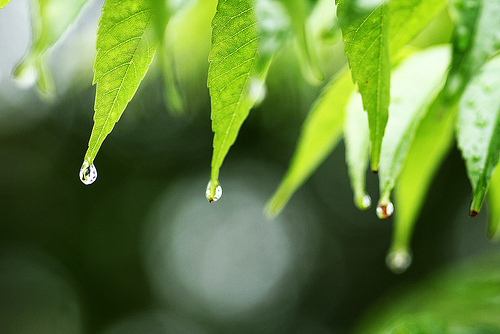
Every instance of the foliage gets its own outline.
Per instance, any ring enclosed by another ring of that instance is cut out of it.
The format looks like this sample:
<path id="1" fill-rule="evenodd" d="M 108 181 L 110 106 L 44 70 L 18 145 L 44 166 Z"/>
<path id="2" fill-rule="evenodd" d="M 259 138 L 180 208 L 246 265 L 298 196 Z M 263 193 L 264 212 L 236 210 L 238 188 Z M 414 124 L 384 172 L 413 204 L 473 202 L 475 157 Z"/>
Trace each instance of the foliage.
<path id="1" fill-rule="evenodd" d="M 264 98 L 266 78 L 274 56 L 288 42 L 296 44 L 304 75 L 311 84 L 323 81 L 324 75 L 316 49 L 327 40 L 313 36 L 309 16 L 316 6 L 337 6 L 337 18 L 331 18 L 324 29 L 330 35 L 340 32 L 349 64 L 330 78 L 306 117 L 289 170 L 267 206 L 267 212 L 274 216 L 283 209 L 288 200 L 335 148 L 343 134 L 346 147 L 346 158 L 356 206 L 362 209 L 369 208 L 371 201 L 365 190 L 365 176 L 369 158 L 373 172 L 379 172 L 380 194 L 377 213 L 380 218 L 388 218 L 395 209 L 389 197 L 396 188 L 396 227 L 388 262 L 395 271 L 403 271 L 409 265 L 411 233 L 433 176 L 452 145 L 454 128 L 473 190 L 471 217 L 479 212 L 491 179 L 493 203 L 490 236 L 498 235 L 499 214 L 498 199 L 500 177 L 494 173 L 500 150 L 500 109 L 499 74 L 500 25 L 498 19 L 500 4 L 495 0 L 455 0 L 447 4 L 445 0 L 397 0 L 375 1 L 349 0 L 288 1 L 272 0 L 219 0 L 212 24 L 212 46 L 209 58 L 208 85 L 211 101 L 212 129 L 214 133 L 211 177 L 207 190 L 208 201 L 218 200 L 222 192 L 219 181 L 221 166 L 251 109 Z M 174 64 L 169 55 L 170 35 L 165 32 L 171 21 L 191 1 L 131 0 L 105 0 L 98 28 L 93 82 L 96 86 L 94 124 L 79 178 L 86 184 L 92 183 L 98 175 L 93 163 L 104 140 L 119 119 L 141 83 L 158 48 L 165 78 L 167 103 L 173 111 L 182 112 L 182 93 L 176 85 Z M 25 59 L 13 72 L 21 80 L 34 72 L 39 92 L 46 97 L 54 94 L 49 73 L 43 62 L 46 54 L 80 13 L 86 1 L 37 0 L 32 2 L 33 44 Z M 446 7 L 449 11 L 456 27 L 450 45 L 420 50 L 406 46 Z"/>
<path id="2" fill-rule="evenodd" d="M 361 333 L 447 333 L 451 334 L 466 333 L 498 333 L 500 326 L 500 321 L 497 315 L 500 310 L 500 305 L 494 300 L 499 291 L 499 272 L 497 264 L 499 259 L 498 253 L 448 270 L 437 274 L 414 287 L 410 291 L 400 290 L 397 295 L 392 296 L 372 309 L 356 332 Z"/>

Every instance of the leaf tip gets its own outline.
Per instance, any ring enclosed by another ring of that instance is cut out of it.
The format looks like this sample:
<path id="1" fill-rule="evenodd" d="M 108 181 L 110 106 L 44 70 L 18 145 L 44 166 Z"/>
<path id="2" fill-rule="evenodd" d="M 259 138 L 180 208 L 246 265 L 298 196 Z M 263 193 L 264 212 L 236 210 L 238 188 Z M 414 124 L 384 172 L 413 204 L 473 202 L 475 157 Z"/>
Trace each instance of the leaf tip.
<path id="1" fill-rule="evenodd" d="M 477 216 L 479 212 L 475 210 L 470 210 L 469 215 L 471 217 L 475 217 Z"/>

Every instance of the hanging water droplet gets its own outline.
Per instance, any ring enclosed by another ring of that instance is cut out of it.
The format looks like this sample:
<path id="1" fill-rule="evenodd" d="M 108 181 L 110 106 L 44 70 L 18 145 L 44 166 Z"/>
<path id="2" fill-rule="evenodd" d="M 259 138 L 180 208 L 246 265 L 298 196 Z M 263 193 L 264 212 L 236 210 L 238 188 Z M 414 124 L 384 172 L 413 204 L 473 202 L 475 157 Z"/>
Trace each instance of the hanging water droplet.
<path id="1" fill-rule="evenodd" d="M 216 187 L 214 196 L 212 198 L 211 191 L 211 183 L 209 180 L 209 182 L 206 189 L 206 197 L 209 202 L 214 202 L 220 199 L 222 195 L 222 188 L 220 184 Z"/>
<path id="2" fill-rule="evenodd" d="M 84 161 L 80 170 L 79 175 L 80 179 L 85 185 L 89 185 L 93 183 L 97 178 L 97 172 L 96 167 L 92 164 L 91 166 L 88 161 Z"/>
<path id="3" fill-rule="evenodd" d="M 369 195 L 365 194 L 364 196 L 360 197 L 357 198 L 356 203 L 359 209 L 364 210 L 368 209 L 371 205 L 371 199 Z"/>
<path id="4" fill-rule="evenodd" d="M 399 274 L 403 273 L 410 266 L 412 261 L 412 257 L 411 252 L 405 249 L 398 249 L 400 250 L 393 251 L 388 254 L 386 258 L 386 264 L 393 273 Z"/>
<path id="5" fill-rule="evenodd" d="M 378 207 L 377 205 L 376 213 L 379 219 L 385 219 L 389 217 L 393 214 L 394 210 L 394 207 L 392 202 L 387 202 L 389 203 L 379 203 Z"/>

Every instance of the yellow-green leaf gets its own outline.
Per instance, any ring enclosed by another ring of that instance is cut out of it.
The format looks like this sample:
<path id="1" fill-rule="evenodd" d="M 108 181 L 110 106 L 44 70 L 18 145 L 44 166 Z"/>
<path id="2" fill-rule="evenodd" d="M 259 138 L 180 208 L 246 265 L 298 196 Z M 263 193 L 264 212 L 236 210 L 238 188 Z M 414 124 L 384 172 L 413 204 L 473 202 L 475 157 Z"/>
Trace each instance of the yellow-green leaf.
<path id="1" fill-rule="evenodd" d="M 396 272 L 402 272 L 409 266 L 411 258 L 410 244 L 414 226 L 418 218 L 432 181 L 442 162 L 452 147 L 456 112 L 452 110 L 443 113 L 440 108 L 431 108 L 418 127 L 413 141 L 408 152 L 407 157 L 400 174 L 395 190 L 395 220 L 391 245 L 387 260 L 389 267 Z"/>
<path id="2" fill-rule="evenodd" d="M 6 6 L 10 1 L 11 0 L 0 0 L 0 8 L 2 8 Z"/>
<path id="3" fill-rule="evenodd" d="M 266 211 L 272 216 L 278 215 L 284 207 L 293 193 L 299 188 L 333 150 L 341 137 L 344 119 L 344 109 L 354 85 L 352 84 L 349 71 L 344 71 L 340 76 L 333 78 L 316 101 L 311 109 L 307 118 L 304 122 L 297 146 L 292 158 L 291 164 L 278 188 L 266 206 Z"/>
<path id="4" fill-rule="evenodd" d="M 214 134 L 211 176 L 207 197 L 210 202 L 215 200 L 216 191 L 219 186 L 218 176 L 221 165 L 230 148 L 235 141 L 241 127 L 255 101 L 250 95 L 251 85 L 262 85 L 262 80 L 257 79 L 260 69 L 268 67 L 260 67 L 258 58 L 259 40 L 256 17 L 254 11 L 253 1 L 247 0 L 236 1 L 220 0 L 212 24 L 212 45 L 209 58 L 208 86 L 211 98 L 211 108 L 212 130 Z M 261 75 L 265 75 L 266 69 Z"/>
<path id="5" fill-rule="evenodd" d="M 496 241 L 500 240 L 500 169 L 497 164 L 497 167 L 494 172 L 490 180 L 488 203 L 489 212 L 488 233 L 488 237 Z"/>
<path id="6" fill-rule="evenodd" d="M 106 0 L 103 8 L 98 30 L 96 45 L 97 52 L 94 64 L 94 82 L 96 89 L 94 124 L 84 160 L 84 165 L 90 168 L 104 140 L 121 116 L 128 103 L 132 98 L 149 67 L 159 42 L 152 28 L 153 12 L 150 0 Z M 82 181 L 86 183 L 84 179 L 81 174 Z"/>

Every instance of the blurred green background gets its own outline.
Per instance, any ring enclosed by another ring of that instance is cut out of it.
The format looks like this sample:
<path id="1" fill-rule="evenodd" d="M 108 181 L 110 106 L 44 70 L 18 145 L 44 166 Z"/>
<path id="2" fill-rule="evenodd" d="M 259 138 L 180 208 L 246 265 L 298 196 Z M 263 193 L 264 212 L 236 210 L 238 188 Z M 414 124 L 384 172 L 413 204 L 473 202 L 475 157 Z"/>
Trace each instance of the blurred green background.
<path id="1" fill-rule="evenodd" d="M 492 302 L 480 323 L 471 318 L 467 326 L 453 326 L 439 315 L 455 292 L 443 297 L 431 289 L 415 287 L 423 280 L 442 282 L 447 290 L 447 276 L 433 276 L 436 271 L 494 252 L 499 247 L 486 240 L 486 210 L 474 219 L 467 217 L 470 189 L 459 153 L 455 149 L 441 168 L 417 224 L 413 240 L 414 264 L 402 275 L 392 274 L 384 264 L 391 237 L 392 220 L 379 221 L 372 210 L 362 213 L 354 208 L 341 144 L 298 193 L 275 221 L 267 221 L 261 211 L 285 172 L 305 115 L 322 87 L 304 82 L 291 42 L 274 59 L 268 76 L 266 100 L 251 112 L 220 173 L 225 196 L 211 206 L 204 197 L 211 157 L 210 102 L 206 85 L 211 20 L 217 1 L 211 0 L 196 1 L 176 17 L 169 28 L 178 81 L 186 109 L 184 116 L 173 116 L 166 108 L 160 70 L 156 61 L 96 159 L 99 178 L 92 186 L 84 186 L 77 177 L 92 126 L 94 89 L 91 85 L 96 28 L 103 1 L 90 2 L 84 13 L 48 55 L 58 94 L 52 102 L 41 99 L 33 88 L 20 88 L 9 75 L 29 46 L 30 34 L 28 0 L 13 0 L 0 14 L 0 333 L 324 333 L 375 332 L 377 321 L 383 323 L 384 315 L 377 315 L 381 298 L 396 305 L 388 308 L 389 326 L 394 333 L 458 332 L 463 333 L 499 333 L 494 323 L 500 316 L 498 257 L 482 260 L 480 273 L 473 265 L 452 275 L 463 290 L 460 279 L 486 273 L 486 293 L 474 293 L 476 286 L 460 300 L 480 304 L 485 298 Z M 320 58 L 328 77 L 346 63 L 338 36 L 331 36 L 319 49 Z M 423 46 L 449 41 L 452 28 L 446 12 L 414 44 Z M 398 297 L 406 305 L 422 299 L 415 309 L 424 310 L 438 298 L 445 306 L 415 317 L 398 317 Z M 368 174 L 368 190 L 375 200 L 378 188 L 376 176 Z M 315 11 L 317 23 L 325 11 Z M 399 320 L 404 321 L 400 327 L 390 327 Z"/>

